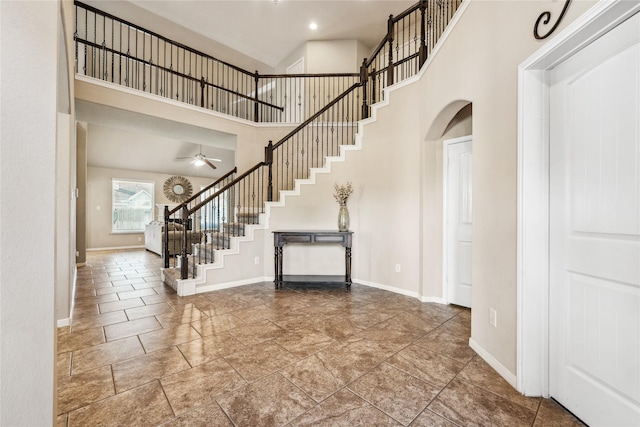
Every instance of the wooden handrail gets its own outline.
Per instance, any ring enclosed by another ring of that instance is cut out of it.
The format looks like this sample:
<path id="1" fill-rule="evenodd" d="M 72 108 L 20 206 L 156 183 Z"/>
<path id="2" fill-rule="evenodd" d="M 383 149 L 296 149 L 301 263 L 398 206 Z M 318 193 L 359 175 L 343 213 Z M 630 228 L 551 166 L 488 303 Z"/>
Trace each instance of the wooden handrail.
<path id="1" fill-rule="evenodd" d="M 187 211 L 189 216 L 191 215 L 210 202 L 224 192 L 236 184 L 261 167 L 267 165 L 265 162 L 260 162 L 250 169 L 238 177 L 237 177 L 229 183 L 196 205 L 192 208 Z"/>
<path id="2" fill-rule="evenodd" d="M 329 77 L 358 77 L 360 73 L 309 73 L 305 74 L 260 74 L 260 77 L 265 78 L 306 78 Z"/>
<path id="3" fill-rule="evenodd" d="M 211 188 L 218 184 L 237 172 L 237 165 L 229 172 L 196 193 L 176 207 L 168 212 L 168 215 L 172 215 L 182 208 L 182 205 L 185 205 L 196 199 L 198 197 L 203 193 L 207 191 Z"/>

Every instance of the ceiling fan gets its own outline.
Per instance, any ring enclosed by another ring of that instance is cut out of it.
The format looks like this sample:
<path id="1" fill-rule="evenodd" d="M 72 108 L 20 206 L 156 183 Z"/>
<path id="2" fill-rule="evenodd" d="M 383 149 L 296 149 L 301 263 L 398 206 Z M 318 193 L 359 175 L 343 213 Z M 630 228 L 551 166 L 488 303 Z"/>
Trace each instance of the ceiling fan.
<path id="1" fill-rule="evenodd" d="M 198 153 L 192 156 L 184 157 L 180 157 L 176 160 L 191 160 L 192 164 L 199 167 L 206 164 L 213 169 L 216 169 L 216 166 L 211 162 L 221 162 L 222 160 L 217 158 L 213 158 L 205 156 L 202 152 L 202 147 L 200 144 Z"/>

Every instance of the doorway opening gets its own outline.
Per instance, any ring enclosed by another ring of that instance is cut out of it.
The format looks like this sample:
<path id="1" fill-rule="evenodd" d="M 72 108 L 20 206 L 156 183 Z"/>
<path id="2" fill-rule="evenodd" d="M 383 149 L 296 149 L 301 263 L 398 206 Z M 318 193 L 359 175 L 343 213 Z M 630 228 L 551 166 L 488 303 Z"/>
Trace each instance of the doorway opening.
<path id="1" fill-rule="evenodd" d="M 443 293 L 449 303 L 471 308 L 472 296 L 472 200 L 472 138 L 470 135 L 443 141 L 443 253 Z"/>

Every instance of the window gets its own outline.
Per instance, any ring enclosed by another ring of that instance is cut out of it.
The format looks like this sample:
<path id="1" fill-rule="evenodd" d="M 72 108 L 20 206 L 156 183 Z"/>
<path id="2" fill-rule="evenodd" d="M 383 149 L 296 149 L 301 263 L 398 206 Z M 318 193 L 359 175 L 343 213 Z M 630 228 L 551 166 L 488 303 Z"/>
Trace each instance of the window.
<path id="1" fill-rule="evenodd" d="M 143 232 L 146 224 L 152 221 L 154 217 L 154 191 L 155 183 L 143 181 L 121 180 L 112 179 L 112 232 L 116 233 L 139 232 Z"/>

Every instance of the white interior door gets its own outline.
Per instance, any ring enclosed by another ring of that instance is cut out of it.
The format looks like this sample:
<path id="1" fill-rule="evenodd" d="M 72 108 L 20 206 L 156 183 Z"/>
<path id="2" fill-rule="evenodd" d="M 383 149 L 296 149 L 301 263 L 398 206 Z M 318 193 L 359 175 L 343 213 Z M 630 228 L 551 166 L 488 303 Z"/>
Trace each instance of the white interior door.
<path id="1" fill-rule="evenodd" d="M 445 270 L 448 302 L 467 307 L 471 307 L 471 284 L 472 236 L 472 140 L 470 136 L 444 141 L 445 157 L 445 218 L 446 222 L 445 233 Z"/>
<path id="2" fill-rule="evenodd" d="M 640 14 L 638 13 L 551 71 L 550 186 L 550 237 L 549 389 L 552 396 L 590 426 L 640 426 Z"/>

